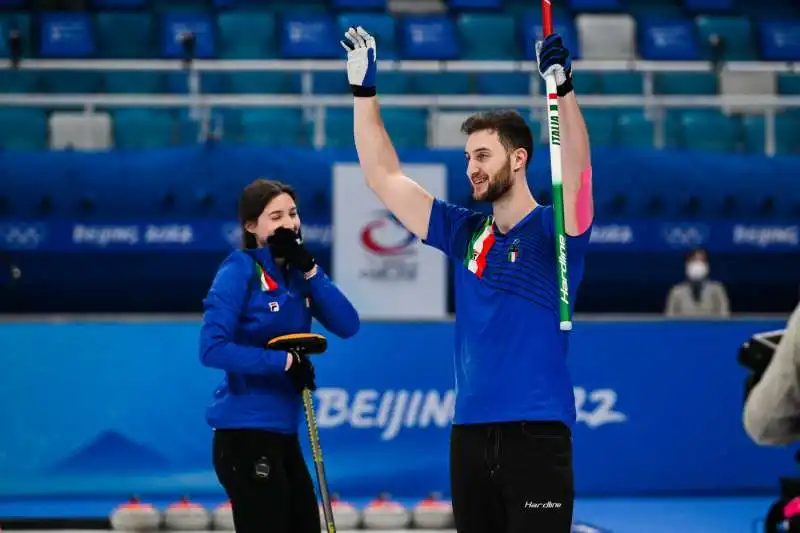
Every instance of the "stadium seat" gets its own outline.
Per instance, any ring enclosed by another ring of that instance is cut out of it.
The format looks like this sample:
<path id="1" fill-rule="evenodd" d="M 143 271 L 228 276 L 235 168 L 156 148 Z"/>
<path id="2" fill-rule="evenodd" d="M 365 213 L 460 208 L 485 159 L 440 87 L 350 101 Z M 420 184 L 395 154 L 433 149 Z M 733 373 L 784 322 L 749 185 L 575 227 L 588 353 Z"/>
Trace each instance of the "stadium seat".
<path id="1" fill-rule="evenodd" d="M 529 111 L 522 110 L 520 113 L 523 118 L 530 129 L 534 145 L 547 143 L 547 138 L 542 134 L 545 130 L 543 127 L 542 120 Z M 536 148 L 534 148 L 534 157 L 536 157 L 535 152 Z M 541 116 L 545 116 L 543 112 Z"/>
<path id="2" fill-rule="evenodd" d="M 636 24 L 633 18 L 628 15 L 579 14 L 575 20 L 583 59 L 606 60 L 627 60 L 636 58 Z"/>
<path id="3" fill-rule="evenodd" d="M 796 20 L 792 20 L 761 22 L 758 27 L 758 38 L 762 58 L 767 61 L 800 61 L 800 17 Z"/>
<path id="4" fill-rule="evenodd" d="M 45 111 L 41 109 L 13 108 L 0 107 L 0 149 L 9 150 L 43 150 L 48 148 L 48 134 L 47 115 Z"/>
<path id="5" fill-rule="evenodd" d="M 734 10 L 734 0 L 683 0 L 683 3 L 687 11 L 694 13 L 719 13 L 730 12 Z"/>
<path id="6" fill-rule="evenodd" d="M 313 13 L 299 13 L 297 14 L 288 14 L 283 18 L 280 36 L 281 54 L 282 58 L 341 58 L 343 50 L 338 44 L 341 39 L 333 19 L 330 15 Z"/>
<path id="7" fill-rule="evenodd" d="M 381 94 L 389 94 L 404 95 L 410 93 L 413 80 L 411 76 L 403 72 L 383 71 L 379 71 L 377 75 L 379 90 Z"/>
<path id="8" fill-rule="evenodd" d="M 451 9 L 456 10 L 487 9 L 499 9 L 503 8 L 501 0 L 446 0 L 447 4 Z"/>
<path id="9" fill-rule="evenodd" d="M 765 119 L 763 115 L 759 114 L 758 115 L 748 114 L 743 117 L 742 121 L 745 141 L 744 145 L 746 153 L 759 154 L 765 154 L 765 141 L 766 137 L 765 126 Z"/>
<path id="10" fill-rule="evenodd" d="M 779 73 L 777 81 L 778 85 L 778 91 L 780 94 L 791 95 L 800 95 L 800 74 L 790 73 Z"/>
<path id="11" fill-rule="evenodd" d="M 255 71 L 236 71 L 223 73 L 225 82 L 221 84 L 221 90 L 226 93 L 237 94 L 296 94 L 301 92 L 301 82 L 299 73 L 287 72 Z"/>
<path id="12" fill-rule="evenodd" d="M 800 155 L 800 117 L 795 113 L 778 113 L 775 117 L 775 149 L 777 154 Z M 766 138 L 766 124 L 765 117 L 760 114 L 745 116 L 743 120 L 745 135 L 745 142 L 746 150 L 750 153 L 765 154 Z"/>
<path id="13" fill-rule="evenodd" d="M 583 108 L 582 112 L 591 141 L 592 146 L 613 146 L 617 144 L 617 124 L 618 114 L 615 109 Z"/>
<path id="14" fill-rule="evenodd" d="M 338 95 L 352 94 L 348 80 L 347 75 L 344 71 L 326 71 L 322 72 L 313 72 L 312 92 L 315 94 Z M 382 93 L 382 85 L 379 85 Z"/>
<path id="15" fill-rule="evenodd" d="M 718 93 L 718 78 L 716 74 L 710 72 L 706 73 L 666 72 L 657 72 L 653 74 L 654 80 L 654 91 L 656 94 L 669 95 L 713 95 Z"/>
<path id="16" fill-rule="evenodd" d="M 696 60 L 700 58 L 700 52 L 697 42 L 694 27 L 689 20 L 668 20 L 640 19 L 638 23 L 639 39 L 639 52 L 642 58 L 648 60 L 665 60 L 680 61 Z"/>
<path id="17" fill-rule="evenodd" d="M 312 124 L 304 120 L 302 110 L 293 108 L 247 108 L 242 110 L 241 117 L 242 142 L 253 145 L 278 146 L 310 146 L 313 138 Z"/>
<path id="18" fill-rule="evenodd" d="M 116 147 L 122 149 L 132 149 L 161 148 L 173 145 L 175 140 L 175 121 L 171 111 L 160 109 L 116 109 L 111 111 L 114 124 L 114 142 Z"/>
<path id="19" fill-rule="evenodd" d="M 415 60 L 454 60 L 459 58 L 460 48 L 456 29 L 453 20 L 443 15 L 412 15 L 404 18 L 401 23 L 402 55 L 404 59 Z"/>
<path id="20" fill-rule="evenodd" d="M 387 0 L 332 0 L 332 6 L 336 9 L 351 9 L 355 10 L 364 9 L 379 9 L 384 10 L 387 6 Z"/>
<path id="21" fill-rule="evenodd" d="M 644 86 L 643 77 L 641 73 L 635 72 L 604 72 L 598 76 L 600 83 L 602 93 L 609 95 L 638 95 L 643 94 Z"/>
<path id="22" fill-rule="evenodd" d="M 268 2 L 248 0 L 212 0 L 214 4 L 220 11 L 225 10 L 237 10 L 262 9 L 267 6 L 269 12 L 278 15 L 297 13 L 315 13 L 322 14 L 330 10 L 330 4 L 325 0 L 271 0 Z"/>
<path id="23" fill-rule="evenodd" d="M 137 93 L 141 94 L 164 93 L 166 90 L 164 74 L 157 71 L 134 71 L 130 72 L 120 71 L 110 71 L 104 73 L 105 81 L 105 90 L 110 93 Z"/>
<path id="24" fill-rule="evenodd" d="M 92 6 L 100 10 L 109 9 L 125 9 L 144 8 L 147 4 L 147 0 L 91 0 Z"/>
<path id="25" fill-rule="evenodd" d="M 737 118 L 727 116 L 717 110 L 686 110 L 681 113 L 680 122 L 680 146 L 686 150 L 729 153 L 736 151 L 742 138 L 741 125 Z"/>
<path id="26" fill-rule="evenodd" d="M 325 120 L 325 146 L 332 148 L 353 148 L 353 113 L 351 109 L 330 107 L 326 109 Z"/>
<path id="27" fill-rule="evenodd" d="M 343 35 L 349 27 L 356 27 L 360 25 L 368 30 L 376 39 L 376 44 L 380 58 L 387 59 L 396 59 L 398 54 L 397 37 L 397 32 L 395 18 L 390 15 L 385 13 L 355 12 L 348 12 L 337 15 L 337 24 L 338 32 L 336 36 L 337 41 L 343 39 Z"/>
<path id="28" fill-rule="evenodd" d="M 61 13 L 49 12 L 40 14 L 39 38 L 39 53 L 42 57 L 57 58 L 83 58 L 92 57 L 96 51 L 94 28 L 88 15 L 82 13 L 68 12 Z"/>
<path id="29" fill-rule="evenodd" d="M 725 95 L 752 95 L 759 96 L 776 94 L 777 90 L 777 79 L 775 73 L 769 72 L 748 72 L 722 71 L 719 75 L 719 93 Z"/>
<path id="30" fill-rule="evenodd" d="M 478 73 L 475 78 L 475 86 L 477 94 L 490 95 L 521 95 L 530 94 L 531 80 L 531 74 L 521 73 Z M 532 74 L 538 77 L 538 72 Z"/>
<path id="31" fill-rule="evenodd" d="M 461 46 L 461 59 L 468 60 L 516 60 L 521 58 L 521 52 L 518 39 L 515 20 L 510 16 L 502 14 L 462 14 L 456 19 Z"/>
<path id="32" fill-rule="evenodd" d="M 757 56 L 753 31 L 750 20 L 744 17 L 730 16 L 700 16 L 695 19 L 699 35 L 699 43 L 702 53 L 703 59 L 710 60 L 713 56 L 709 40 L 711 35 L 716 34 L 722 39 L 723 45 L 721 52 L 721 59 L 728 61 L 739 61 L 756 60 Z"/>
<path id="33" fill-rule="evenodd" d="M 472 91 L 472 78 L 470 73 L 447 72 L 443 73 L 413 73 L 412 92 L 415 94 L 438 95 L 436 94 L 470 94 Z"/>
<path id="34" fill-rule="evenodd" d="M 798 9 L 796 0 L 769 0 L 767 1 L 757 2 L 743 1 L 737 2 L 736 9 L 736 13 L 752 18 L 753 20 L 784 19 L 794 19 L 798 17 Z"/>
<path id="35" fill-rule="evenodd" d="M 511 1 L 505 0 L 502 12 L 510 15 L 519 20 L 536 13 L 541 18 L 541 0 L 519 0 Z M 551 6 L 553 19 L 556 24 L 572 18 L 573 14 L 565 1 L 552 2 Z"/>
<path id="36" fill-rule="evenodd" d="M 224 73 L 214 72 L 199 72 L 197 89 L 198 93 L 215 94 L 224 93 L 227 88 L 225 85 L 228 80 Z M 172 71 L 164 74 L 165 88 L 166 92 L 173 94 L 192 94 L 192 80 L 186 71 Z"/>
<path id="37" fill-rule="evenodd" d="M 542 39 L 543 30 L 541 16 L 541 12 L 529 12 L 521 17 L 520 28 L 519 33 L 522 40 L 522 47 L 524 59 L 531 60 L 536 60 L 535 47 L 535 42 Z M 558 19 L 554 19 L 554 32 L 560 34 L 564 42 L 565 46 L 569 49 L 571 57 L 575 59 L 582 59 L 582 43 L 578 38 L 575 28 L 570 19 L 563 17 Z"/>
<path id="38" fill-rule="evenodd" d="M 161 19 L 162 31 L 161 54 L 166 58 L 180 58 L 185 56 L 181 41 L 183 35 L 187 32 L 193 33 L 195 37 L 194 57 L 203 59 L 214 58 L 216 53 L 216 34 L 214 22 L 210 14 L 197 12 L 171 12 L 163 14 Z"/>
<path id="39" fill-rule="evenodd" d="M 653 3 L 649 2 L 642 3 L 636 2 L 627 4 L 626 9 L 627 13 L 634 17 L 637 21 L 651 19 L 672 20 L 685 18 L 685 12 L 681 5 L 675 3 L 669 0 L 663 0 L 660 2 Z"/>
<path id="40" fill-rule="evenodd" d="M 425 110 L 419 109 L 387 108 L 382 109 L 382 115 L 386 129 L 396 147 L 401 148 L 424 148 L 427 143 L 427 114 Z"/>
<path id="41" fill-rule="evenodd" d="M 642 148 L 652 148 L 654 144 L 654 126 L 653 121 L 648 118 L 643 110 L 638 109 L 634 110 L 620 110 L 617 122 L 617 141 L 620 146 Z"/>
<path id="42" fill-rule="evenodd" d="M 48 71 L 41 74 L 42 91 L 53 93 L 74 94 L 83 94 L 102 93 L 104 89 L 103 76 L 101 72 L 97 71 Z"/>
<path id="43" fill-rule="evenodd" d="M 276 23 L 274 15 L 268 12 L 229 11 L 218 14 L 217 19 L 219 42 L 219 58 L 224 59 L 269 59 L 278 56 L 277 44 Z"/>
<path id="44" fill-rule="evenodd" d="M 781 154 L 800 155 L 800 115 L 795 111 L 789 111 L 778 114 L 775 119 L 776 137 L 776 153 Z"/>
<path id="45" fill-rule="evenodd" d="M 587 72 L 573 77 L 573 87 L 576 93 L 589 95 L 594 94 L 603 94 L 603 86 L 601 74 Z M 545 89 L 544 83 L 540 83 L 540 93 L 543 94 Z"/>
<path id="46" fill-rule="evenodd" d="M 28 14 L 17 12 L 12 12 L 6 13 L 0 12 L 0 57 L 8 57 L 7 40 L 9 31 L 13 29 L 17 30 L 20 34 L 22 47 L 21 54 L 23 58 L 27 58 L 31 56 L 32 49 L 31 42 L 31 27 L 30 18 Z"/>
<path id="47" fill-rule="evenodd" d="M 0 69 L 0 93 L 33 93 L 42 92 L 41 77 L 39 72 L 28 70 L 18 70 Z"/>
<path id="48" fill-rule="evenodd" d="M 620 11 L 622 7 L 622 4 L 620 0 L 568 0 L 569 7 L 576 12 L 590 12 L 613 11 Z"/>
<path id="49" fill-rule="evenodd" d="M 154 56 L 157 49 L 156 42 L 156 33 L 150 15 L 146 13 L 106 12 L 101 12 L 96 15 L 97 38 L 99 45 L 99 54 L 106 58 L 150 58 Z"/>

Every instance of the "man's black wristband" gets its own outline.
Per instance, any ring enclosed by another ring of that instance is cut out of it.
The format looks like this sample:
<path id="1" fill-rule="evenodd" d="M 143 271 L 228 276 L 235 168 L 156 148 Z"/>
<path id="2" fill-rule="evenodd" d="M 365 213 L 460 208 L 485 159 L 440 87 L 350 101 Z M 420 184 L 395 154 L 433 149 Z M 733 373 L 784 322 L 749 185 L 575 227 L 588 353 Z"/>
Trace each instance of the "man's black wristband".
<path id="1" fill-rule="evenodd" d="M 350 85 L 352 92 L 355 97 L 372 97 L 376 95 L 376 87 L 367 87 L 356 85 Z"/>
<path id="2" fill-rule="evenodd" d="M 557 87 L 557 97 L 563 97 L 567 95 L 573 91 L 573 85 L 571 80 L 571 76 L 568 75 L 565 82 L 558 86 Z"/>

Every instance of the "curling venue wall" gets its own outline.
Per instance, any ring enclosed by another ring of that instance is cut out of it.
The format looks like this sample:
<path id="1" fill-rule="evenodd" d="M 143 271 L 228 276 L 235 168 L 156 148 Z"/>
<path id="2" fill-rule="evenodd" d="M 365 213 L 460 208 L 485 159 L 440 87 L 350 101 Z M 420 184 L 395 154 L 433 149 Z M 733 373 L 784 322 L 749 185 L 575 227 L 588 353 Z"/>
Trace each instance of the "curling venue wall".
<path id="1" fill-rule="evenodd" d="M 200 365 L 197 348 L 199 322 L 34 322 L 0 323 L 0 351 L 4 360 L 0 380 L 0 498 L 127 496 L 134 492 L 147 497 L 222 496 L 210 463 L 210 434 L 203 412 L 222 373 Z M 736 362 L 737 347 L 754 333 L 784 327 L 782 320 L 735 320 L 723 321 L 578 321 L 571 339 L 569 362 L 574 379 L 579 420 L 574 434 L 578 493 L 582 495 L 725 493 L 776 491 L 778 476 L 793 473 L 793 449 L 756 447 L 746 436 L 740 423 L 745 372 Z M 348 498 L 369 498 L 384 490 L 400 498 L 421 497 L 432 489 L 448 494 L 448 428 L 454 400 L 452 366 L 453 323 L 366 323 L 352 340 L 331 339 L 329 352 L 317 358 L 319 388 L 314 396 L 330 488 Z M 299 420 L 300 438 L 309 454 L 304 423 Z"/>
<path id="2" fill-rule="evenodd" d="M 297 187 L 307 243 L 325 269 L 331 271 L 332 170 L 337 163 L 357 161 L 354 150 L 255 147 L 208 144 L 190 147 L 104 152 L 0 152 L 0 252 L 7 250 L 24 275 L 12 286 L 0 279 L 0 312 L 196 312 L 219 263 L 236 243 L 236 200 L 243 186 L 257 176 L 283 180 Z M 734 312 L 759 313 L 791 310 L 798 295 L 796 272 L 800 271 L 800 191 L 794 182 L 800 173 L 800 158 L 597 147 L 592 152 L 597 213 L 585 278 L 577 298 L 576 312 L 662 313 L 668 289 L 683 278 L 684 253 L 693 246 L 705 246 L 711 254 L 711 276 L 726 284 Z M 461 150 L 400 150 L 404 163 L 442 163 L 447 170 L 447 199 L 471 205 Z M 550 203 L 548 147 L 538 145 L 528 175 L 538 200 Z M 0 278 L 9 274 L 0 268 Z"/>

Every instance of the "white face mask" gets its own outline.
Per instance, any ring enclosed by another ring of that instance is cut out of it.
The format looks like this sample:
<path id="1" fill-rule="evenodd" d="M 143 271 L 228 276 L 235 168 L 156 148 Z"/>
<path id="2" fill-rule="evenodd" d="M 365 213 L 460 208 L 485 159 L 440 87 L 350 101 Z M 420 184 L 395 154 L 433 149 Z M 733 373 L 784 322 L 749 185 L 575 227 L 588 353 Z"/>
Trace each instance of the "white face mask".
<path id="1" fill-rule="evenodd" d="M 687 278 L 693 281 L 699 281 L 705 278 L 708 274 L 709 268 L 707 263 L 701 260 L 693 260 L 688 263 L 686 267 L 686 274 Z"/>

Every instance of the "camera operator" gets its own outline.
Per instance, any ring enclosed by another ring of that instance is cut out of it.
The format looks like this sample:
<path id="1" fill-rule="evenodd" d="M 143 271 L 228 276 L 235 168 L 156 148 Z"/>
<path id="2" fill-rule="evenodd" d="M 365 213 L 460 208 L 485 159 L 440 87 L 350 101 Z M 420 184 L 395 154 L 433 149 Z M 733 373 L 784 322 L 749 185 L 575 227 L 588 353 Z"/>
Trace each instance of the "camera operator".
<path id="1" fill-rule="evenodd" d="M 800 440 L 800 305 L 797 306 L 790 317 L 782 337 L 762 377 L 754 386 L 746 399 L 743 416 L 744 428 L 751 439 L 757 444 L 766 446 L 771 445 L 786 445 Z"/>

